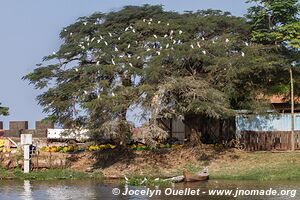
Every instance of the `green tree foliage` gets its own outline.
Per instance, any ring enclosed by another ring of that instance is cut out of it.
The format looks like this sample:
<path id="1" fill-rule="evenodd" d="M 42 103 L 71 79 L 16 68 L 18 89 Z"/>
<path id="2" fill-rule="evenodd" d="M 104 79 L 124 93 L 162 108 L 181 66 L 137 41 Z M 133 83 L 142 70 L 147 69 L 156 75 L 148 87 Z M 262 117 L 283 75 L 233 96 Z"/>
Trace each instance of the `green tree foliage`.
<path id="1" fill-rule="evenodd" d="M 274 44 L 281 45 L 285 49 L 281 54 L 291 63 L 294 61 L 300 60 L 300 23 L 299 19 L 300 9 L 300 3 L 296 0 L 251 0 L 247 2 L 256 2 L 256 5 L 249 8 L 247 17 L 250 20 L 252 41 L 263 44 Z M 289 96 L 289 82 L 281 85 L 276 84 L 271 91 L 276 93 L 284 94 Z M 295 90 L 298 96 L 300 93 L 300 80 L 296 78 L 295 81 L 296 88 Z M 298 77 L 299 69 L 295 69 L 296 77 Z M 290 76 L 285 75 L 286 79 Z M 287 67 L 291 67 L 288 64 Z"/>
<path id="2" fill-rule="evenodd" d="M 251 20 L 252 28 L 252 37 L 253 41 L 255 41 L 267 44 L 273 43 L 278 44 L 285 41 L 290 46 L 294 48 L 300 48 L 300 26 L 299 17 L 300 5 L 298 0 L 251 0 L 247 2 L 254 2 L 257 4 L 249 9 L 247 17 Z"/>
<path id="3" fill-rule="evenodd" d="M 8 108 L 6 107 L 1 106 L 1 102 L 0 105 L 0 115 L 4 115 L 5 116 L 9 115 Z"/>
<path id="4" fill-rule="evenodd" d="M 99 135 L 110 133 L 121 141 L 128 139 L 130 126 L 126 118 L 126 112 L 136 105 L 142 106 L 146 112 L 151 113 L 152 119 L 156 117 L 184 117 L 191 114 L 195 114 L 217 118 L 223 118 L 233 115 L 235 109 L 247 109 L 256 110 L 261 106 L 257 102 L 257 95 L 270 91 L 271 86 L 285 82 L 285 72 L 282 67 L 288 65 L 288 61 L 282 53 L 284 49 L 275 45 L 267 45 L 250 43 L 250 27 L 245 18 L 231 16 L 230 13 L 217 10 L 198 11 L 194 13 L 187 11 L 182 14 L 164 11 L 161 6 L 152 6 L 146 5 L 141 7 L 133 6 L 127 6 L 119 11 L 107 13 L 96 13 L 88 17 L 79 18 L 74 24 L 64 28 L 60 34 L 63 43 L 58 51 L 44 58 L 44 62 L 38 65 L 35 70 L 24 77 L 38 89 L 43 89 L 43 93 L 37 97 L 39 103 L 49 115 L 49 119 L 70 127 L 85 127 L 89 128 Z"/>

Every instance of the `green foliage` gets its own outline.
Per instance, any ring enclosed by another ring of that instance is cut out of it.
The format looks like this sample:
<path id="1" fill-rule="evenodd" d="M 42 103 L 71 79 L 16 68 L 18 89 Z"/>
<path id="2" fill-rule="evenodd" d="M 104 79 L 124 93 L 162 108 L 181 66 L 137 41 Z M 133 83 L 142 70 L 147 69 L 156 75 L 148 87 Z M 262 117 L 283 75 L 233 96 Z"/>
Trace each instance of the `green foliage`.
<path id="1" fill-rule="evenodd" d="M 97 135 L 118 135 L 118 141 L 123 141 L 130 137 L 130 125 L 126 119 L 126 113 L 133 105 L 141 105 L 146 112 L 152 113 L 152 118 L 163 116 L 167 117 L 176 116 L 184 117 L 190 114 L 194 114 L 217 118 L 225 118 L 234 114 L 235 109 L 258 109 L 256 95 L 269 92 L 274 85 L 287 84 L 285 67 L 290 65 L 283 48 L 273 45 L 250 44 L 250 27 L 245 18 L 231 16 L 228 12 L 213 10 L 180 13 L 163 11 L 162 6 L 152 6 L 146 5 L 141 7 L 135 6 L 127 6 L 116 12 L 106 13 L 96 13 L 88 17 L 81 17 L 74 23 L 64 28 L 60 34 L 63 42 L 59 50 L 51 55 L 44 57 L 44 62 L 38 65 L 34 71 L 23 77 L 38 89 L 42 89 L 43 93 L 37 97 L 39 103 L 49 115 L 48 119 L 69 127 L 87 127 Z"/>
<path id="2" fill-rule="evenodd" d="M 4 115 L 5 116 L 9 115 L 9 109 L 6 107 L 2 107 L 0 102 L 0 115 Z"/>
<path id="3" fill-rule="evenodd" d="M 247 17 L 251 20 L 252 30 L 252 40 L 258 42 L 266 44 L 278 44 L 282 42 L 287 42 L 289 46 L 295 48 L 299 48 L 300 40 L 300 25 L 299 18 L 300 5 L 298 0 L 272 0 L 274 1 L 266 0 L 251 0 L 247 2 L 255 2 L 256 6 L 249 8 Z"/>
<path id="4" fill-rule="evenodd" d="M 72 171 L 64 169 L 53 169 L 38 171 L 33 171 L 27 174 L 23 174 L 25 173 L 20 169 L 8 170 L 2 169 L 0 168 L 1 175 L 0 176 L 1 179 L 9 179 L 30 180 L 52 180 L 73 179 L 79 179 L 90 178 L 101 179 L 103 178 L 102 174 L 97 173 L 89 174 L 88 173 Z"/>

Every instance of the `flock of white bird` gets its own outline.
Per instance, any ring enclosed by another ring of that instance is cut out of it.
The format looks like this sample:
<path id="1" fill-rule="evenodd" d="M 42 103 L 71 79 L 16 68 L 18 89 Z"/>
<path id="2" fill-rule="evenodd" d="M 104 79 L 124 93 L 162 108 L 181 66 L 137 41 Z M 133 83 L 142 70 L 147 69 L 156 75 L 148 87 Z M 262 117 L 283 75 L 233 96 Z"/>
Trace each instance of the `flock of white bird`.
<path id="1" fill-rule="evenodd" d="M 184 43 L 179 39 L 176 40 L 176 34 L 181 35 L 185 33 L 181 30 L 173 31 L 175 30 L 170 30 L 169 34 L 165 34 L 162 38 L 156 34 L 153 34 L 153 39 L 169 39 L 171 41 L 166 43 L 168 44 L 162 45 L 159 41 L 151 42 L 153 43 L 148 42 L 152 45 L 152 49 L 156 49 L 155 50 L 156 55 L 160 56 L 163 49 L 168 50 L 174 50 L 174 46 L 182 44 Z M 99 45 L 102 41 L 105 46 L 113 47 L 113 50 L 117 53 L 119 58 L 125 57 L 130 58 L 132 57 L 131 53 L 126 55 L 124 51 L 119 54 L 119 47 L 115 44 L 110 44 L 105 39 L 104 35 L 99 35 L 98 39 L 95 37 L 91 38 L 87 36 L 83 39 L 85 40 L 81 40 L 78 45 L 82 50 L 88 50 L 89 46 L 95 41 Z M 196 42 L 190 44 L 190 48 L 193 49 L 197 48 L 200 49 L 203 55 L 207 55 L 209 52 L 202 47 L 200 43 L 201 39 L 203 41 L 207 40 L 203 37 L 195 38 Z M 133 33 L 137 33 L 136 29 L 131 25 L 124 29 L 125 32 L 130 31 Z M 143 19 L 143 22 L 148 24 L 149 26 L 153 23 L 153 19 L 151 18 L 149 19 Z M 151 46 L 143 44 L 143 48 L 145 48 L 147 52 L 151 51 Z M 114 58 L 117 56 L 113 55 L 111 62 L 112 66 L 117 64 Z M 135 45 L 129 43 L 126 48 L 128 49 L 137 47 Z M 116 34 L 109 32 L 107 34 L 108 37 L 113 38 Z M 218 40 L 218 36 L 211 40 L 213 44 Z M 245 57 L 245 52 L 240 52 L 241 57 Z M 227 38 L 225 40 L 226 45 L 231 41 Z M 74 35 L 71 31 L 68 36 L 73 37 Z M 122 38 L 118 35 L 117 39 L 119 42 Z M 245 46 L 249 46 L 249 42 L 244 42 Z M 95 61 L 96 65 L 100 65 L 100 61 Z M 130 62 L 128 64 L 131 68 L 134 65 Z M 86 26 L 89 22 L 82 22 Z M 76 72 L 79 72 L 78 68 L 74 68 Z M 136 40 L 135 43 L 137 45 L 140 43 Z M 161 21 L 157 21 L 157 24 L 161 24 Z M 166 26 L 170 26 L 170 23 L 166 23 Z M 141 56 L 138 56 L 136 58 L 140 60 Z M 97 52 L 102 51 L 101 49 L 98 49 Z M 57 52 L 53 52 L 54 56 Z M 85 94 L 89 94 L 85 91 L 84 92 Z M 64 31 L 68 31 L 65 28 Z M 153 44 L 157 45 L 153 47 L 153 46 Z"/>
<path id="2" fill-rule="evenodd" d="M 175 32 L 174 30 L 170 30 L 169 34 L 165 34 L 162 38 L 169 38 L 171 41 L 164 46 L 160 45 L 159 50 L 155 52 L 157 55 L 161 55 L 161 52 L 160 52 L 163 48 L 168 49 L 174 50 L 174 45 L 176 45 L 183 44 L 180 39 L 176 40 L 175 37 Z M 103 41 L 105 45 L 105 46 L 109 46 L 109 44 L 101 34 L 97 40 L 96 41 L 96 36 L 90 39 L 90 37 L 85 37 L 83 42 L 81 40 L 78 46 L 83 49 L 87 49 L 90 45 L 91 43 L 95 41 L 99 44 Z M 205 56 L 208 52 L 208 51 L 201 47 L 199 40 L 195 43 L 191 43 L 190 46 L 191 49 L 195 49 L 197 46 L 199 49 L 203 49 L 201 51 Z M 137 33 L 136 29 L 131 25 L 127 27 L 126 27 L 124 31 L 126 32 L 128 31 L 132 31 L 133 33 Z M 143 22 L 148 24 L 149 25 L 153 24 L 153 19 L 151 18 L 149 19 L 143 19 Z M 115 52 L 119 52 L 119 50 L 116 44 L 111 44 Z M 111 38 L 113 38 L 115 34 L 108 32 L 107 35 Z M 180 30 L 176 31 L 179 35 L 183 34 L 183 30 Z M 153 34 L 153 38 L 158 39 L 159 39 L 159 35 Z M 116 63 L 113 58 L 112 60 L 111 58 L 111 63 L 116 66 Z M 129 44 L 127 45 L 127 49 L 129 49 L 134 45 Z M 227 38 L 226 37 L 225 42 L 225 43 L 229 43 L 231 41 Z M 145 52 L 151 51 L 151 48 L 147 47 Z M 246 56 L 244 52 L 240 52 L 242 57 Z M 124 57 L 125 53 L 121 53 L 119 57 Z M 70 37 L 74 35 L 71 31 L 69 34 Z M 83 25 L 87 25 L 89 23 L 87 22 L 83 22 Z M 249 46 L 249 44 L 250 43 L 244 42 L 246 46 Z M 126 56 L 131 59 L 131 57 L 130 53 Z M 201 40 L 205 41 L 205 38 L 201 36 Z M 215 43 L 217 39 L 213 39 L 212 42 Z M 161 21 L 157 21 L 157 24 L 161 24 Z M 171 23 L 165 23 L 168 27 Z M 116 38 L 120 41 L 121 37 Z M 138 44 L 138 41 L 135 41 L 136 44 Z M 64 31 L 68 31 L 65 28 Z M 53 54 L 57 54 L 54 51 Z M 99 65 L 99 62 L 95 63 Z"/>

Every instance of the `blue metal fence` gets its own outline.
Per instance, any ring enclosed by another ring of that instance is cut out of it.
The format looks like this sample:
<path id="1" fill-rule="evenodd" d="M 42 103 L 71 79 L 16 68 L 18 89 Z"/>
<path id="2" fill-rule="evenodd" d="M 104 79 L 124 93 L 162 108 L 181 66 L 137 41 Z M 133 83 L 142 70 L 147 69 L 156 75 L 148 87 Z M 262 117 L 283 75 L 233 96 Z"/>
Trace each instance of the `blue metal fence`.
<path id="1" fill-rule="evenodd" d="M 264 116 L 260 115 L 240 115 L 236 116 L 236 128 L 237 132 L 246 131 L 291 131 L 291 114 L 286 114 L 270 115 L 272 114 Z M 300 130 L 300 113 L 296 113 L 294 121 L 295 121 L 295 130 Z"/>

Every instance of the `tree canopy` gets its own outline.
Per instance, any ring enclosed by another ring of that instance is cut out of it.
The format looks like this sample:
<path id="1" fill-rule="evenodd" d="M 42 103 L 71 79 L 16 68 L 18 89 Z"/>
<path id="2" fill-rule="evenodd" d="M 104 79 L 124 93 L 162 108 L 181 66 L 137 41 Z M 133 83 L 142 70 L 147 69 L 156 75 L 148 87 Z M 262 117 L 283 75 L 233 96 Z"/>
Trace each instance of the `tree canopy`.
<path id="1" fill-rule="evenodd" d="M 247 17 L 251 20 L 252 28 L 252 39 L 255 41 L 264 43 L 268 44 L 271 43 L 275 43 L 287 42 L 290 47 L 296 48 L 300 48 L 300 26 L 299 17 L 300 5 L 298 0 L 251 0 L 248 2 L 255 2 L 256 5 L 249 8 Z"/>
<path id="2" fill-rule="evenodd" d="M 7 115 L 9 114 L 8 109 L 9 108 L 1 106 L 1 102 L 0 104 L 0 115 L 8 116 Z"/>
<path id="3" fill-rule="evenodd" d="M 49 115 L 48 119 L 69 127 L 87 127 L 100 135 L 106 132 L 116 135 L 119 139 L 123 140 L 128 137 L 130 125 L 125 117 L 128 110 L 137 105 L 142 107 L 146 113 L 151 113 L 152 119 L 159 117 L 184 117 L 193 114 L 216 118 L 224 118 L 234 115 L 235 111 L 239 109 L 259 110 L 265 104 L 256 98 L 259 94 L 273 93 L 276 88 L 287 82 L 288 72 L 283 68 L 290 65 L 289 59 L 283 47 L 272 43 L 260 44 L 251 41 L 251 26 L 245 18 L 233 16 L 229 13 L 218 10 L 203 10 L 195 12 L 186 11 L 182 14 L 164 11 L 162 6 L 155 6 L 145 5 L 140 7 L 136 6 L 127 6 L 118 11 L 107 13 L 95 13 L 90 16 L 80 18 L 74 23 L 66 27 L 61 31 L 60 36 L 63 42 L 59 50 L 43 58 L 43 62 L 37 65 L 33 72 L 27 74 L 24 78 L 34 85 L 36 89 L 43 89 L 43 93 L 37 97 L 39 103 Z"/>

